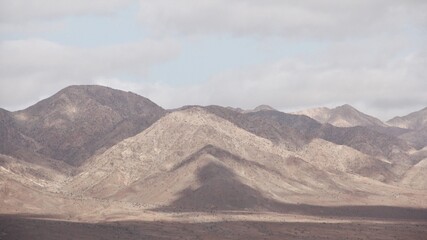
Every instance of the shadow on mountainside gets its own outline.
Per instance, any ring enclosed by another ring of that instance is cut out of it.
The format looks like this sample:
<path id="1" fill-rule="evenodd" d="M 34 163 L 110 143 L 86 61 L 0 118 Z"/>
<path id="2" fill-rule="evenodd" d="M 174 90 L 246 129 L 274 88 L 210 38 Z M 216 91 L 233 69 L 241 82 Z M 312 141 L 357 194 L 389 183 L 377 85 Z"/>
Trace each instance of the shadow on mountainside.
<path id="1" fill-rule="evenodd" d="M 168 205 L 154 210 L 164 212 L 222 212 L 237 211 L 252 212 L 263 211 L 314 216 L 331 217 L 354 218 L 391 219 L 427 221 L 427 209 L 407 208 L 403 207 L 385 206 L 321 206 L 305 204 L 293 204 L 280 202 L 265 196 L 257 190 L 241 182 L 237 177 L 232 170 L 220 164 L 211 162 L 200 169 L 197 175 L 200 186 L 194 189 L 189 187 L 180 192 L 178 198 Z"/>
<path id="2" fill-rule="evenodd" d="M 180 197 L 163 210 L 194 211 L 229 210 L 235 210 L 254 209 L 259 210 L 274 209 L 275 202 L 266 198 L 258 191 L 240 182 L 231 170 L 217 163 L 209 163 L 200 170 L 197 176 L 201 186 L 196 189 L 187 188 L 180 193 Z"/>

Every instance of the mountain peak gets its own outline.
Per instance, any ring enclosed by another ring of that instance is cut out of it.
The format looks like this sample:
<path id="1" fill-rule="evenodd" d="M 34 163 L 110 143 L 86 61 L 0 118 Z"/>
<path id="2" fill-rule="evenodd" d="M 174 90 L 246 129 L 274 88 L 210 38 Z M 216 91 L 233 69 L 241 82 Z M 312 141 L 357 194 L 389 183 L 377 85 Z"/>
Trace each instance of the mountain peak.
<path id="1" fill-rule="evenodd" d="M 331 111 L 335 113 L 335 114 L 340 113 L 345 115 L 358 114 L 364 114 L 354 107 L 348 104 L 344 104 L 344 105 L 339 106 L 332 109 Z"/>
<path id="2" fill-rule="evenodd" d="M 382 121 L 376 118 L 363 113 L 358 110 L 352 106 L 348 104 L 343 105 L 339 106 L 332 109 L 324 107 L 309 109 L 297 112 L 294 114 L 304 115 L 308 116 L 322 123 L 328 123 L 338 127 L 343 127 L 366 126 L 386 126 Z"/>
<path id="3" fill-rule="evenodd" d="M 359 111 L 357 109 L 349 104 L 344 104 L 335 108 L 336 109 L 349 109 Z"/>
<path id="4" fill-rule="evenodd" d="M 427 107 L 420 110 L 401 117 L 396 117 L 387 121 L 388 125 L 402 128 L 413 129 L 420 129 L 427 128 Z"/>
<path id="5" fill-rule="evenodd" d="M 253 109 L 254 112 L 261 111 L 265 111 L 272 110 L 274 111 L 277 110 L 272 107 L 268 105 L 262 104 L 264 105 L 260 105 Z"/>
<path id="6" fill-rule="evenodd" d="M 78 161 L 85 160 L 102 147 L 108 147 L 128 137 L 133 136 L 148 127 L 165 114 L 165 110 L 148 99 L 136 94 L 113 89 L 108 87 L 92 85 L 73 85 L 63 89 L 49 98 L 45 99 L 26 109 L 12 113 L 16 122 L 24 134 L 38 142 L 43 143 L 39 152 L 51 158 L 64 161 L 72 165 L 78 165 Z"/>

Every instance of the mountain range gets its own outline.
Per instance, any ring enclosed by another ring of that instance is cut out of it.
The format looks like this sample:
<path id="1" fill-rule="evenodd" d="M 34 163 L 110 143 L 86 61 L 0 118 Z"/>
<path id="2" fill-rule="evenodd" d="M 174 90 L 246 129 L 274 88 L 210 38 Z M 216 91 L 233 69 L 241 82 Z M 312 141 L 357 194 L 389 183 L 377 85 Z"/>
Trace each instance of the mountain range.
<path id="1" fill-rule="evenodd" d="M 100 86 L 70 86 L 26 109 L 14 112 L 0 109 L 0 212 L 4 214 L 54 214 L 75 219 L 105 219 L 142 215 L 152 217 L 159 213 L 163 220 L 170 218 L 165 213 L 223 212 L 232 211 L 287 213 L 318 216 L 365 217 L 371 213 L 368 207 L 355 211 L 349 206 L 376 206 L 393 207 L 386 215 L 379 213 L 379 218 L 404 214 L 408 218 L 427 219 L 427 174 L 427 108 L 403 117 L 397 117 L 385 122 L 363 113 L 347 104 L 333 109 L 325 108 L 307 110 L 296 113 L 284 113 L 265 105 L 249 110 L 217 106 L 185 106 L 178 109 L 166 110 L 144 97 L 131 93 Z M 412 215 L 398 207 L 420 208 L 419 213 Z"/>

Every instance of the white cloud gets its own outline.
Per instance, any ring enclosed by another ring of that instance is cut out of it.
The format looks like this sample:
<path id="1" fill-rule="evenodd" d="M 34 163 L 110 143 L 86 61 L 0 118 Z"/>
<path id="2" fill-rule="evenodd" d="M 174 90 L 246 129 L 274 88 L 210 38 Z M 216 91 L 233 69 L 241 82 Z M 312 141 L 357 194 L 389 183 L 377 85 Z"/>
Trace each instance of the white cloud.
<path id="1" fill-rule="evenodd" d="M 145 64 L 149 65 L 167 60 L 174 48 L 172 43 L 171 51 L 163 50 L 170 44 L 151 43 L 92 49 L 72 48 L 38 40 L 11 42 L 2 44 L 1 51 L 9 56 L 9 60 L 2 59 L 1 66 L 2 103 L 35 103 L 33 99 L 26 99 L 21 96 L 39 96 L 46 97 L 68 84 L 100 84 L 127 91 L 132 91 L 149 98 L 164 108 L 173 108 L 195 104 L 206 105 L 213 104 L 246 108 L 252 108 L 260 104 L 268 104 L 285 111 L 291 111 L 308 107 L 321 106 L 333 106 L 348 103 L 383 119 L 405 114 L 425 106 L 427 99 L 425 92 L 427 88 L 425 65 L 427 67 L 427 51 L 425 47 L 402 55 L 402 47 L 410 43 L 404 38 L 391 39 L 387 40 L 379 38 L 368 40 L 371 44 L 368 48 L 364 40 L 356 43 L 351 41 L 333 45 L 317 54 L 302 55 L 284 58 L 278 61 L 250 66 L 240 69 L 216 74 L 208 81 L 186 86 L 176 86 L 165 83 L 141 81 L 137 82 L 126 81 L 115 73 L 122 71 L 143 74 L 139 67 Z M 16 83 L 12 88 L 10 82 Z M 152 56 L 146 58 L 137 56 Z"/>
<path id="2" fill-rule="evenodd" d="M 337 55 L 323 55 L 321 62 L 304 59 L 285 59 L 273 64 L 262 65 L 246 69 L 245 71 L 234 71 L 219 77 L 214 77 L 207 87 L 210 93 L 210 103 L 227 104 L 249 108 L 265 103 L 269 104 L 279 109 L 290 110 L 312 106 L 330 106 L 347 103 L 360 107 L 368 112 L 385 119 L 396 114 L 402 114 L 425 106 L 427 99 L 425 92 L 427 88 L 427 74 L 425 70 L 427 63 L 427 54 L 415 53 L 402 58 L 385 58 L 359 65 L 339 64 Z M 357 58 L 356 51 L 347 50 L 342 52 L 340 56 L 350 55 Z M 366 56 L 360 59 L 366 59 Z"/>
<path id="3" fill-rule="evenodd" d="M 66 0 L 0 0 L 0 33 L 4 34 L 15 33 L 25 33 L 30 34 L 35 32 L 50 31 L 62 27 L 62 19 L 72 16 L 87 15 L 99 15 L 112 14 L 129 5 L 134 0 L 74 0 L 70 1 Z"/>
<path id="4" fill-rule="evenodd" d="M 123 75 L 131 75 L 142 78 L 152 65 L 164 62 L 172 58 L 178 54 L 180 47 L 173 42 L 168 40 L 160 41 L 145 40 L 139 43 L 108 46 L 89 49 L 66 46 L 43 40 L 32 39 L 30 40 L 4 41 L 0 43 L 0 102 L 3 107 L 16 108 L 35 101 L 34 96 L 43 96 L 71 84 L 92 83 L 100 77 L 111 77 Z"/>
<path id="5" fill-rule="evenodd" d="M 151 65 L 161 63 L 175 56 L 180 49 L 172 42 L 163 40 L 85 49 L 66 46 L 38 39 L 2 42 L 0 46 L 0 105 L 15 109 L 35 102 L 35 97 L 46 97 L 66 85 L 80 83 L 98 83 L 125 90 L 131 90 L 149 98 L 166 108 L 179 107 L 186 104 L 217 104 L 248 108 L 265 103 L 284 110 L 291 110 L 313 106 L 349 103 L 384 118 L 408 112 L 424 106 L 427 101 L 425 91 L 427 87 L 427 50 L 425 46 L 427 39 L 427 0 L 361 0 L 353 1 L 331 0 L 292 0 L 288 1 L 278 0 L 141 0 L 138 18 L 142 29 L 147 30 L 150 37 L 177 37 L 176 42 L 185 43 L 195 37 L 202 41 L 223 35 L 237 36 L 241 39 L 274 39 L 273 52 L 282 39 L 284 44 L 298 42 L 302 48 L 313 43 L 323 46 L 318 49 L 289 49 L 292 55 L 273 56 L 262 64 L 216 73 L 208 81 L 186 86 L 155 82 L 131 82 L 123 80 L 122 75 L 144 76 Z M 113 13 L 133 1 L 104 0 L 84 1 L 0 0 L 0 32 L 24 31 L 38 26 L 51 28 L 60 27 L 60 19 L 69 16 Z M 217 64 L 208 55 L 181 60 L 189 65 L 203 57 L 207 64 Z M 213 44 L 205 46 L 220 50 L 221 46 Z M 170 81 L 182 81 L 180 75 Z"/>
<path id="6" fill-rule="evenodd" d="M 0 0 L 0 22 L 5 23 L 12 23 L 10 22 L 20 23 L 43 20 L 52 20 L 52 19 L 75 15 L 92 14 L 109 14 L 115 12 L 119 9 L 129 4 L 132 0 L 75 0 L 71 1 L 65 0 Z"/>
<path id="7" fill-rule="evenodd" d="M 388 0 L 360 0 L 356 1 L 326 0 L 322 1 L 312 0 L 285 1 L 281 0 L 256 1 L 252 0 L 159 0 L 153 1 L 141 0 L 140 20 L 154 32 L 167 35 L 171 33 L 186 34 L 199 34 L 222 33 L 237 35 L 249 35 L 260 36 L 279 35 L 290 38 L 307 37 L 321 37 L 332 38 L 336 37 L 361 36 L 368 34 L 375 34 L 408 27 L 406 24 L 426 26 L 427 1 L 413 0 L 406 1 Z"/>
<path id="8" fill-rule="evenodd" d="M 311 55 L 286 58 L 276 62 L 252 66 L 215 75 L 209 81 L 199 84 L 178 87 L 159 83 L 128 84 L 118 80 L 105 80 L 100 83 L 126 90 L 131 90 L 149 98 L 166 108 L 174 108 L 189 104 L 196 104 L 205 105 L 214 104 L 246 108 L 252 108 L 261 104 L 268 104 L 285 111 L 291 111 L 308 107 L 323 106 L 334 106 L 346 103 L 352 104 L 360 109 L 383 119 L 391 118 L 396 115 L 402 115 L 426 106 L 427 96 L 424 92 L 427 88 L 427 74 L 425 70 L 427 63 L 427 49 L 422 50 L 401 56 L 401 51 L 387 51 L 409 43 L 401 40 L 387 42 L 377 39 L 368 49 L 360 50 L 366 44 L 362 42 L 356 44 L 351 42 L 335 45 L 316 56 Z"/>

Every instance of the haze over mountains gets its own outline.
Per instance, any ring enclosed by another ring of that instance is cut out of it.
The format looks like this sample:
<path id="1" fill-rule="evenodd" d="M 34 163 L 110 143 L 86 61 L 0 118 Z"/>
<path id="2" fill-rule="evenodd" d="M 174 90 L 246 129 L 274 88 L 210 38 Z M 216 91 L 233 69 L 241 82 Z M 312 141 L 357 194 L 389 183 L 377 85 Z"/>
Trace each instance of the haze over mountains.
<path id="1" fill-rule="evenodd" d="M 81 219 L 118 218 L 125 216 L 161 216 L 165 213 L 228 211 L 271 212 L 320 216 L 369 217 L 373 209 L 363 207 L 357 210 L 347 206 L 382 206 L 391 208 L 378 213 L 375 218 L 398 218 L 427 220 L 427 186 L 426 182 L 427 162 L 427 135 L 422 134 L 426 127 L 426 109 L 384 123 L 347 105 L 331 109 L 324 108 L 292 114 L 283 113 L 265 105 L 249 111 L 217 106 L 187 106 L 173 110 L 166 110 L 147 99 L 132 93 L 99 86 L 70 86 L 24 110 L 13 112 L 0 109 L 0 181 L 1 185 L 0 208 L 1 213 L 40 214 L 55 214 Z M 400 209 L 402 207 L 421 208 L 416 211 Z"/>

